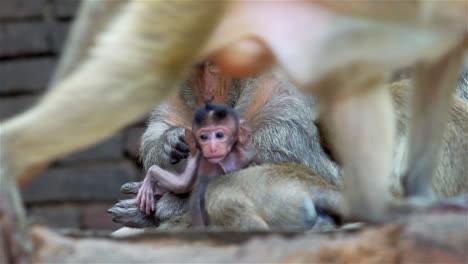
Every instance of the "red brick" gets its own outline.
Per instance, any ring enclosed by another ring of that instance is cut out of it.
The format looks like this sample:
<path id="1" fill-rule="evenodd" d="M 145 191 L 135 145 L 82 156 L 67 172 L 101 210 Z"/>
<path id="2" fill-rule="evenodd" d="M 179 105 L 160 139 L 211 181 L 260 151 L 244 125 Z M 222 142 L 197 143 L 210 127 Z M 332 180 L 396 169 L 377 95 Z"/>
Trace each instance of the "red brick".
<path id="1" fill-rule="evenodd" d="M 122 226 L 112 221 L 112 217 L 106 211 L 114 205 L 109 203 L 110 204 L 100 204 L 90 205 L 83 208 L 82 219 L 82 227 L 85 229 L 90 229 L 111 230 L 116 230 Z"/>
<path id="2" fill-rule="evenodd" d="M 25 202 L 30 205 L 35 203 L 75 201 L 103 201 L 113 202 L 126 197 L 120 191 L 120 186 L 124 183 L 137 180 L 136 171 L 135 166 L 127 162 L 99 164 L 76 166 L 50 168 L 35 178 L 33 182 L 22 188 L 21 192 Z"/>
<path id="3" fill-rule="evenodd" d="M 75 205 L 69 205 L 63 204 L 61 205 L 33 206 L 28 209 L 28 216 L 32 221 L 41 223 L 54 228 L 81 228 L 81 208 Z"/>
<path id="4" fill-rule="evenodd" d="M 123 141 L 122 135 L 118 134 L 95 145 L 85 150 L 71 154 L 62 158 L 57 161 L 57 163 L 62 164 L 74 163 L 78 162 L 89 161 L 117 161 L 123 159 L 122 141 Z"/>

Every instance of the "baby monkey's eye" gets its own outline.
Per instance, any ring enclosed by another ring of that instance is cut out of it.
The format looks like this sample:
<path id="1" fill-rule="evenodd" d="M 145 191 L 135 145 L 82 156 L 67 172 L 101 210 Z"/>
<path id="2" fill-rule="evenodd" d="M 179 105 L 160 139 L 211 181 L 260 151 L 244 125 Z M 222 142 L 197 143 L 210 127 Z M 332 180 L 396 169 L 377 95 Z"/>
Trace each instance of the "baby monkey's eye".
<path id="1" fill-rule="evenodd" d="M 226 135 L 222 132 L 217 132 L 216 134 L 216 138 L 220 139 L 224 137 Z"/>
<path id="2" fill-rule="evenodd" d="M 201 136 L 200 134 L 200 139 L 203 140 L 207 140 L 208 139 L 208 135 L 204 134 L 202 134 Z"/>

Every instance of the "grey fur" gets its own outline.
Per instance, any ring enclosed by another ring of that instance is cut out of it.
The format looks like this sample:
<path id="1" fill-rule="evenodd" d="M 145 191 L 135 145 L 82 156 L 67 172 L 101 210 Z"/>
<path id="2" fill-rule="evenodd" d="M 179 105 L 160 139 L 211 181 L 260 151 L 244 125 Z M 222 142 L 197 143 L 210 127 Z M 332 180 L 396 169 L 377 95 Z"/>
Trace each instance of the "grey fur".
<path id="1" fill-rule="evenodd" d="M 139 228 L 150 227 L 157 227 L 159 224 L 159 220 L 152 215 L 148 216 L 140 212 L 138 206 L 136 206 L 136 199 L 126 199 L 128 200 L 123 200 L 119 202 L 112 207 L 107 212 L 113 216 L 112 221 L 123 225 L 127 227 Z"/>
<path id="2" fill-rule="evenodd" d="M 468 63 L 465 63 L 465 65 L 463 71 L 460 75 L 458 85 L 456 91 L 458 97 L 463 100 L 467 102 L 468 102 Z"/>

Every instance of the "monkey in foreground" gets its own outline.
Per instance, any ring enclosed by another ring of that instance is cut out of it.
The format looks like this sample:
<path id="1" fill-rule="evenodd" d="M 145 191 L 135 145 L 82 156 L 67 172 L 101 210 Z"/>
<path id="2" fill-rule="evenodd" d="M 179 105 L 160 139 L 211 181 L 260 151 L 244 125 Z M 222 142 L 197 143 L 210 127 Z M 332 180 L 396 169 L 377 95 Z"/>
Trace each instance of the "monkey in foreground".
<path id="1" fill-rule="evenodd" d="M 224 105 L 208 103 L 206 105 L 198 108 L 195 113 L 192 127 L 185 130 L 186 140 L 190 147 L 191 155 L 188 159 L 186 168 L 181 175 L 175 175 L 155 165 L 150 168 L 138 193 L 137 203 L 148 216 L 154 209 L 155 205 L 153 197 L 170 191 L 174 193 L 186 193 L 191 191 L 191 203 L 190 209 L 194 226 L 202 226 L 207 224 L 207 220 L 204 214 L 204 199 L 206 187 L 209 181 L 220 175 L 241 169 L 253 162 L 256 151 L 249 143 L 250 129 L 247 123 L 239 118 L 238 114 L 231 108 Z"/>
<path id="2" fill-rule="evenodd" d="M 428 183 L 432 175 L 446 120 L 449 101 L 448 89 L 454 81 L 461 64 L 459 59 L 466 48 L 465 2 L 461 1 L 432 1 L 416 0 L 406 3 L 386 1 L 351 3 L 324 0 L 305 2 L 222 2 L 209 5 L 193 2 L 130 1 L 122 10 L 96 44 L 90 56 L 69 77 L 55 85 L 39 104 L 21 115 L 3 123 L 0 136 L 5 143 L 1 150 L 2 157 L 7 157 L 0 169 L 0 181 L 1 208 L 13 208 L 15 215 L 24 215 L 14 181 L 25 182 L 33 168 L 50 161 L 61 155 L 91 144 L 110 135 L 151 108 L 153 103 L 167 97 L 195 60 L 212 55 L 223 70 L 230 74 L 255 74 L 277 62 L 301 89 L 313 91 L 332 114 L 330 124 L 337 133 L 333 146 L 343 162 L 347 215 L 374 221 L 388 219 L 388 201 L 380 194 L 385 193 L 391 166 L 394 127 L 387 124 L 392 117 L 388 92 L 381 88 L 381 72 L 418 62 L 413 117 L 417 122 L 411 122 L 407 188 L 409 196 L 428 196 L 431 192 Z M 295 13 L 294 19 L 281 19 L 286 13 L 284 7 Z M 86 86 L 87 92 L 82 89 L 82 80 L 93 80 L 92 84 Z M 368 150 L 369 145 L 379 150 L 378 156 Z M 57 117 L 52 121 L 43 123 L 51 116 Z M 119 96 L 111 96 L 118 87 Z M 137 58 L 124 62 L 121 58 Z M 350 15 L 342 16 L 329 10 Z M 68 107 L 69 111 L 60 111 Z"/>
<path id="3" fill-rule="evenodd" d="M 434 194 L 438 199 L 453 197 L 468 194 L 468 103 L 463 100 L 458 96 L 454 95 L 451 99 L 453 102 L 450 110 L 448 126 L 443 136 L 441 152 L 437 160 L 437 165 L 435 173 L 433 177 L 429 183 L 434 192 Z M 411 80 L 407 79 L 388 84 L 386 88 L 391 92 L 393 106 L 396 122 L 396 129 L 392 173 L 389 184 L 390 189 L 392 194 L 392 198 L 403 198 L 405 195 L 404 180 L 404 176 L 406 168 L 405 157 L 408 153 L 407 146 L 411 119 L 410 117 L 411 109 L 410 110 L 411 89 L 415 88 Z M 326 120 L 321 117 L 317 122 L 321 137 L 321 141 L 324 148 L 329 154 L 331 159 L 336 160 L 341 166 L 341 162 L 338 157 L 334 155 L 330 140 L 334 138 L 334 131 L 327 126 Z M 460 92 L 468 87 L 459 86 Z"/>
<path id="4" fill-rule="evenodd" d="M 435 164 L 435 171 L 433 177 L 427 182 L 436 198 L 446 198 L 468 194 L 468 102 L 463 100 L 460 96 L 450 95 L 451 105 L 449 112 L 448 123 L 442 138 L 441 148 Z M 403 197 L 407 195 L 405 187 L 405 181 L 409 178 L 405 177 L 405 169 L 407 165 L 405 162 L 405 157 L 408 153 L 407 146 L 410 134 L 411 110 L 411 91 L 415 85 L 408 79 L 388 85 L 392 95 L 392 103 L 394 107 L 397 122 L 396 123 L 393 176 L 390 183 L 392 193 L 398 197 Z M 468 86 L 464 87 L 458 86 L 459 90 L 467 90 Z"/>

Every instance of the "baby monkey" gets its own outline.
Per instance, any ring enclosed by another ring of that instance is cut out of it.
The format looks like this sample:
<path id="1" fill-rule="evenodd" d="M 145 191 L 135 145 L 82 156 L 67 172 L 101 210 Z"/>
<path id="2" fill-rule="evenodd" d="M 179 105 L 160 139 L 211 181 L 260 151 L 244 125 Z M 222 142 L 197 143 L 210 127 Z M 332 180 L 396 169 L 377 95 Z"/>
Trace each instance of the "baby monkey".
<path id="1" fill-rule="evenodd" d="M 140 206 L 140 210 L 148 215 L 155 210 L 154 196 L 160 196 L 168 192 L 179 193 L 192 192 L 189 204 L 192 217 L 192 226 L 197 227 L 208 225 L 208 221 L 204 207 L 204 198 L 207 185 L 210 180 L 221 175 L 242 169 L 254 162 L 256 151 L 249 141 L 251 130 L 247 123 L 239 118 L 235 110 L 223 104 L 215 104 L 210 102 L 196 109 L 191 128 L 186 128 L 185 139 L 190 149 L 190 157 L 188 157 L 186 168 L 180 175 L 167 171 L 156 165 L 150 167 L 139 190 L 136 203 Z"/>

